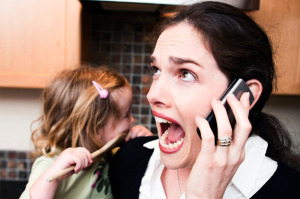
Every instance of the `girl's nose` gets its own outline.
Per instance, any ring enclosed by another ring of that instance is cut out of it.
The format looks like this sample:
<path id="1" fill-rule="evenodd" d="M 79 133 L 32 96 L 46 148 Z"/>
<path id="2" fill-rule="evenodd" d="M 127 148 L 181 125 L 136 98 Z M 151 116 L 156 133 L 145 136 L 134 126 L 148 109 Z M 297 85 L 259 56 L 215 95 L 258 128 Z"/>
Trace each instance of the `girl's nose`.
<path id="1" fill-rule="evenodd" d="M 132 115 L 130 115 L 130 124 L 131 126 L 134 122 L 134 119 Z"/>

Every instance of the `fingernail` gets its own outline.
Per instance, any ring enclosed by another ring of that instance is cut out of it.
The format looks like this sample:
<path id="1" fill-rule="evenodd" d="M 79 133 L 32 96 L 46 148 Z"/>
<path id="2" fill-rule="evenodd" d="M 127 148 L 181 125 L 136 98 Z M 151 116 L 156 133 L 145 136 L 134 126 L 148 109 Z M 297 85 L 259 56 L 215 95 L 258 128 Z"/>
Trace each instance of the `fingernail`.
<path id="1" fill-rule="evenodd" d="M 220 101 L 215 98 L 213 98 L 212 103 L 215 104 L 219 103 Z"/>

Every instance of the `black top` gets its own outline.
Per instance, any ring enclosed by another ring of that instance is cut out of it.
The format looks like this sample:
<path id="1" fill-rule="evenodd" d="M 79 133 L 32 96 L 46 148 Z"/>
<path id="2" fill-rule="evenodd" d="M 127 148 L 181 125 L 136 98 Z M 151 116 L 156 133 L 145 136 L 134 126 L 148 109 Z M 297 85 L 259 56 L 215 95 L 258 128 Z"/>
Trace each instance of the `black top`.
<path id="1" fill-rule="evenodd" d="M 158 138 L 156 137 L 140 137 L 129 141 L 123 145 L 114 157 L 111 164 L 110 169 L 110 177 L 112 188 L 113 194 L 116 199 L 138 199 L 139 193 L 139 188 L 150 158 L 154 150 L 143 147 L 143 144 L 147 142 Z M 255 199 L 270 199 L 268 198 L 277 199 L 281 198 L 286 199 L 300 199 L 300 173 L 292 169 L 281 163 L 278 163 L 278 167 L 275 173 L 270 179 L 252 198 Z"/>

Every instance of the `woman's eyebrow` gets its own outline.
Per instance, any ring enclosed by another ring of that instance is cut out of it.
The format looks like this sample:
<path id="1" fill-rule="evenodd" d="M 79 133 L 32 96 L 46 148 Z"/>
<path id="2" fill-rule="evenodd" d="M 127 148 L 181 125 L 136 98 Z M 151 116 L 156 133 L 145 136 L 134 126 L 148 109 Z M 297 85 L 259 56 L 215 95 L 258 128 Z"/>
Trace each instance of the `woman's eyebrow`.
<path id="1" fill-rule="evenodd" d="M 194 64 L 200 67 L 201 67 L 201 65 L 195 61 L 190 59 L 183 58 L 173 57 L 168 58 L 170 59 L 170 62 L 174 62 L 173 63 L 181 65 L 181 64 L 190 63 Z"/>
<path id="2" fill-rule="evenodd" d="M 171 56 L 169 59 L 170 62 L 174 63 L 179 65 L 187 63 L 191 63 L 196 65 L 200 67 L 203 67 L 200 64 L 193 60 L 184 58 L 180 58 Z M 154 56 L 150 56 L 150 63 L 152 63 L 156 62 L 156 58 Z"/>

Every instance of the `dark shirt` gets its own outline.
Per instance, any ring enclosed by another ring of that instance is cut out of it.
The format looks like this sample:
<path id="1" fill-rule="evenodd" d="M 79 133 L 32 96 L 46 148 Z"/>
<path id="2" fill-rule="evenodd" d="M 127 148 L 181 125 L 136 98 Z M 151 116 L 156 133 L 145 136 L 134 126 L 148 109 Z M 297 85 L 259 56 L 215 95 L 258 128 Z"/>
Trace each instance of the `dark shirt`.
<path id="1" fill-rule="evenodd" d="M 128 142 L 121 147 L 121 148 L 113 158 L 110 168 L 110 177 L 114 198 L 119 199 L 138 199 L 139 195 L 139 190 L 141 183 L 141 181 L 147 168 L 148 162 L 154 150 L 143 147 L 143 144 L 158 138 L 156 137 L 139 137 Z M 257 199 L 270 199 L 268 198 L 277 199 L 300 199 L 300 173 L 281 163 L 278 163 L 278 167 L 275 173 L 263 187 L 255 194 L 250 198 Z"/>

